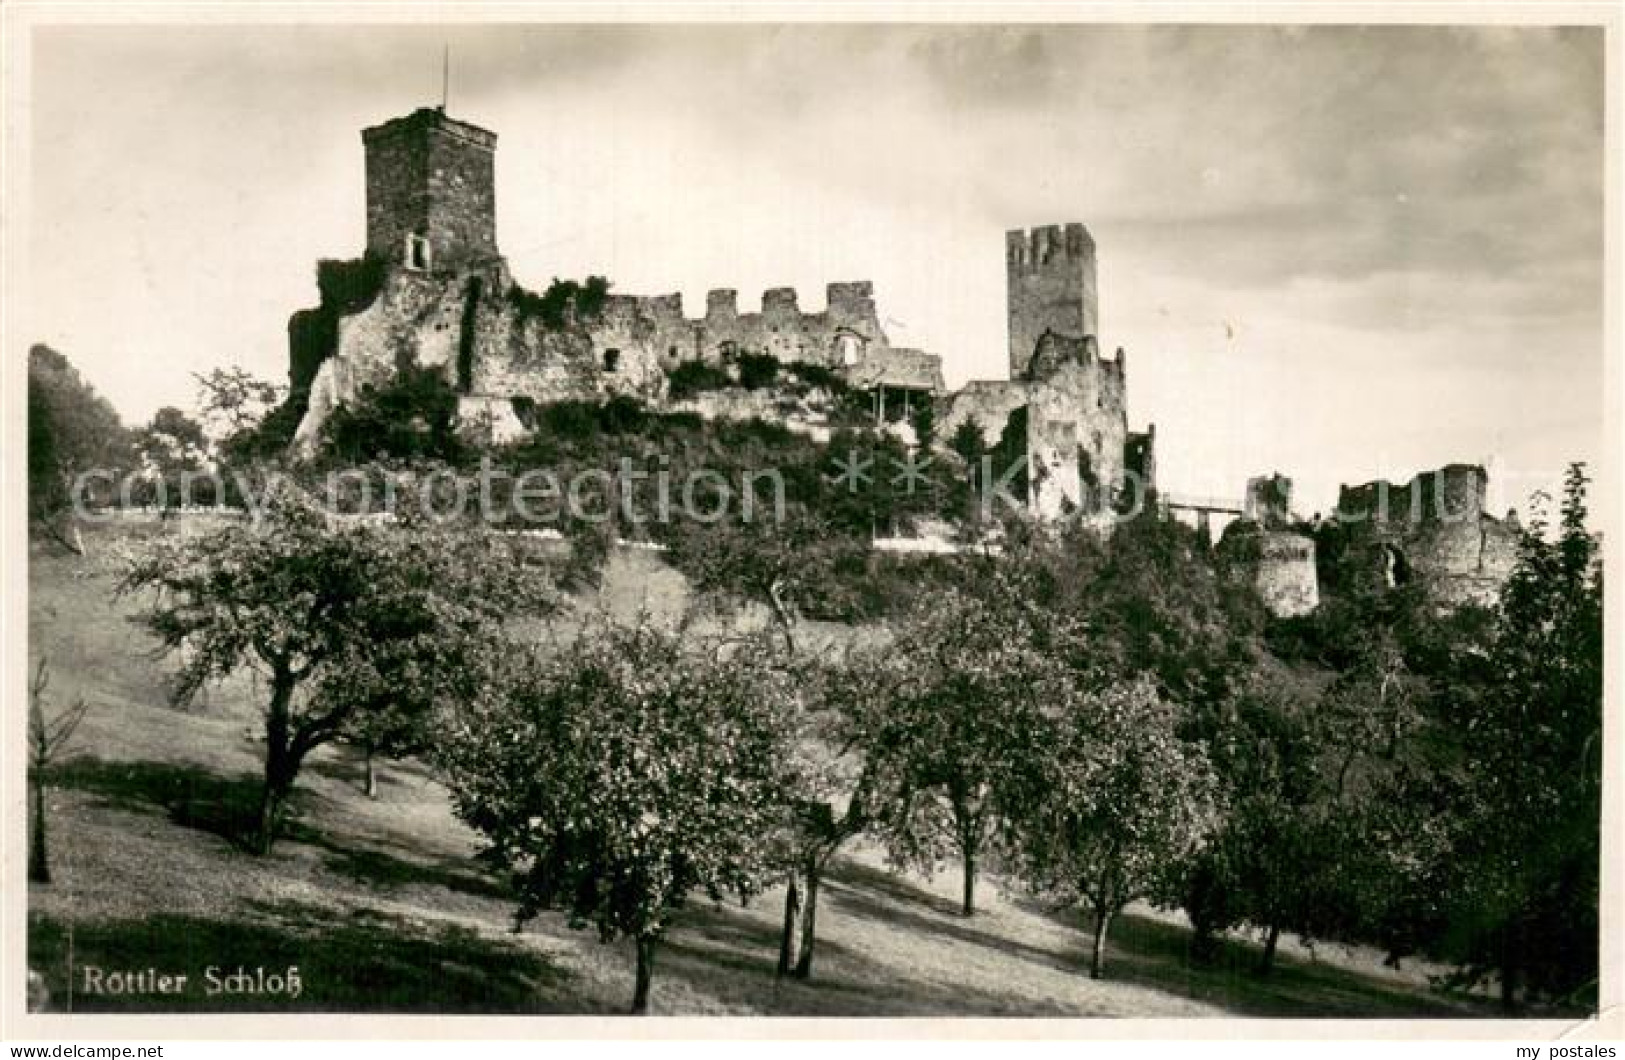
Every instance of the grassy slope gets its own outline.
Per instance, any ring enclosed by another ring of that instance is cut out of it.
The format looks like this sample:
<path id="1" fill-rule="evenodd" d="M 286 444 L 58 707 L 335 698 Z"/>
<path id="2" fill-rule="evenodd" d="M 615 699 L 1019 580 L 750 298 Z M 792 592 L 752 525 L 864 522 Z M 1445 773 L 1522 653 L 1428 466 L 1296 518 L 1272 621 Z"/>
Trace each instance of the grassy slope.
<path id="1" fill-rule="evenodd" d="M 31 567 L 31 654 L 50 659 L 55 703 L 82 695 L 93 705 L 50 800 L 54 882 L 30 891 L 29 964 L 46 977 L 56 1007 L 68 1007 L 69 965 L 188 972 L 195 990 L 182 999 L 83 997 L 82 971 L 73 974 L 78 1010 L 589 1013 L 620 1011 L 630 997 L 632 954 L 548 915 L 515 936 L 503 883 L 472 860 L 475 839 L 451 814 L 444 791 L 415 763 L 385 763 L 376 801 L 360 794 L 361 762 L 344 747 L 319 750 L 299 780 L 297 831 L 263 861 L 236 846 L 234 820 L 253 803 L 258 763 L 256 691 L 247 680 L 212 690 L 207 704 L 186 713 L 165 707 L 164 670 L 146 637 L 128 621 L 132 603 L 112 600 L 106 550 L 94 561 L 36 552 Z M 1368 954 L 1283 948 L 1282 968 L 1266 983 L 1244 973 L 1253 949 L 1235 941 L 1218 968 L 1193 970 L 1183 958 L 1187 933 L 1179 917 L 1134 910 L 1114 927 L 1107 981 L 1092 982 L 1085 973 L 1088 938 L 1078 917 L 984 885 L 985 912 L 968 921 L 955 915 L 953 874 L 926 880 L 890 874 L 873 851 L 859 849 L 836 867 L 819 909 L 821 939 L 813 982 L 774 985 L 779 893 L 769 892 L 747 907 L 698 905 L 687 911 L 658 955 L 653 1011 L 664 1014 L 1258 1016 L 1439 1016 L 1483 1013 L 1427 994 L 1420 972 L 1383 970 Z M 204 966 L 285 968 L 297 964 L 305 992 L 297 1001 L 267 997 L 207 998 L 200 991 Z M 621 561 L 605 594 L 608 607 L 668 610 L 682 599 L 681 582 L 647 556 Z"/>

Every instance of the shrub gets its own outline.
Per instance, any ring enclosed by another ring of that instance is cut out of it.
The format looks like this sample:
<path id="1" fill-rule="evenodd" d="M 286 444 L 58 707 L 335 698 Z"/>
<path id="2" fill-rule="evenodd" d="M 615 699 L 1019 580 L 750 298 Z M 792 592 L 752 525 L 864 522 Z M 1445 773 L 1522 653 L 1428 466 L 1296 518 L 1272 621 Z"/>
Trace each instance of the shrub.
<path id="1" fill-rule="evenodd" d="M 786 374 L 791 375 L 809 387 L 823 389 L 838 395 L 846 392 L 849 388 L 845 380 L 837 373 L 825 366 L 811 363 L 793 362 L 782 366 Z"/>
<path id="2" fill-rule="evenodd" d="M 522 322 L 539 317 L 549 328 L 558 329 L 566 325 L 566 309 L 573 301 L 577 320 L 591 320 L 599 316 L 607 299 L 610 286 L 609 281 L 600 276 L 591 276 L 583 283 L 571 280 L 554 279 L 545 292 L 539 295 L 529 291 L 515 283 L 507 292 L 510 303 L 514 305 Z"/>
<path id="3" fill-rule="evenodd" d="M 744 353 L 740 355 L 737 361 L 739 372 L 739 385 L 748 390 L 762 389 L 772 385 L 778 377 L 781 365 L 777 358 L 769 354 Z"/>
<path id="4" fill-rule="evenodd" d="M 684 400 L 695 396 L 702 392 L 725 389 L 732 383 L 725 371 L 699 361 L 689 361 L 680 365 L 669 374 L 668 379 L 670 396 L 675 400 Z"/>
<path id="5" fill-rule="evenodd" d="M 323 426 L 323 445 L 332 456 L 345 461 L 361 461 L 380 456 L 402 458 L 431 457 L 455 462 L 467 455 L 467 447 L 455 431 L 458 397 L 452 386 L 437 369 L 413 367 L 404 370 L 386 386 L 365 389 L 358 402 L 336 409 Z"/>

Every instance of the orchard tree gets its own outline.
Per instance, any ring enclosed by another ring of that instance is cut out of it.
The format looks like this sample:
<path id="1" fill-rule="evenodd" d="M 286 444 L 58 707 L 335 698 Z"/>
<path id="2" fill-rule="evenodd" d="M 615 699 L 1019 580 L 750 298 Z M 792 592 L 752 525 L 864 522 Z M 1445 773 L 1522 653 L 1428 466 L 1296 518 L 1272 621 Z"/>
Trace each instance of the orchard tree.
<path id="1" fill-rule="evenodd" d="M 926 599 L 903 624 L 885 663 L 884 707 L 869 727 L 867 752 L 887 786 L 877 794 L 885 805 L 877 824 L 895 860 L 931 870 L 946 856 L 957 856 L 963 871 L 961 912 L 967 917 L 975 913 L 975 884 L 984 852 L 995 838 L 1001 799 L 1030 783 L 1032 764 L 1047 739 L 1044 714 L 1071 628 L 1063 616 L 1039 611 L 1030 601 L 1029 587 L 1016 570 L 981 561 L 965 566 L 969 588 L 947 590 Z"/>
<path id="2" fill-rule="evenodd" d="M 1110 921 L 1127 903 L 1144 898 L 1166 898 L 1181 893 L 1179 874 L 1219 822 L 1218 784 L 1203 750 L 1177 736 L 1178 712 L 1144 680 L 1093 691 L 1074 686 L 1043 758 L 1043 794 L 1017 824 L 1021 854 L 1029 879 L 1038 889 L 1060 893 L 1081 902 L 1095 917 L 1090 977 L 1102 977 L 1105 948 Z"/>
<path id="3" fill-rule="evenodd" d="M 520 922 L 550 908 L 563 911 L 572 927 L 596 929 L 602 942 L 629 937 L 637 949 L 633 1013 L 648 1011 L 656 947 L 675 914 L 697 890 L 714 900 L 757 893 L 775 873 L 768 838 L 784 826 L 786 810 L 783 769 L 796 699 L 778 654 L 761 638 L 713 647 L 647 624 L 635 627 L 589 627 L 559 653 L 516 656 L 497 680 L 447 716 L 436 748 L 459 815 L 490 842 L 490 856 L 515 871 Z"/>
<path id="4" fill-rule="evenodd" d="M 838 849 L 870 827 L 879 782 L 875 766 L 864 751 L 866 736 L 887 690 L 874 659 L 866 652 L 828 660 L 797 668 L 805 689 L 804 708 L 795 714 L 796 726 L 789 754 L 790 814 L 778 842 L 788 884 L 777 973 L 805 980 L 811 976 L 816 938 L 816 922 L 821 879 Z"/>
<path id="5" fill-rule="evenodd" d="M 248 668 L 266 679 L 264 785 L 254 839 L 258 853 L 269 853 L 299 769 L 309 752 L 354 730 L 367 714 L 384 709 L 421 721 L 440 695 L 467 695 L 504 617 L 553 603 L 544 579 L 514 559 L 506 544 L 473 530 L 335 522 L 287 490 L 271 497 L 261 520 L 194 537 L 159 539 L 130 563 L 121 591 L 153 590 L 153 598 L 142 619 L 167 651 L 181 657 L 175 692 L 178 703 L 191 700 L 208 682 Z"/>
<path id="6" fill-rule="evenodd" d="M 1261 672 L 1221 708 L 1203 715 L 1204 728 L 1197 733 L 1225 790 L 1229 809 L 1221 826 L 1199 852 L 1188 874 L 1184 904 L 1193 924 L 1193 954 L 1202 961 L 1215 955 L 1218 932 L 1245 921 L 1264 928 L 1267 938 L 1259 970 L 1268 972 L 1282 928 L 1297 925 L 1305 895 L 1303 880 L 1308 813 L 1322 795 L 1320 752 L 1310 720 L 1318 695 L 1283 667 Z"/>

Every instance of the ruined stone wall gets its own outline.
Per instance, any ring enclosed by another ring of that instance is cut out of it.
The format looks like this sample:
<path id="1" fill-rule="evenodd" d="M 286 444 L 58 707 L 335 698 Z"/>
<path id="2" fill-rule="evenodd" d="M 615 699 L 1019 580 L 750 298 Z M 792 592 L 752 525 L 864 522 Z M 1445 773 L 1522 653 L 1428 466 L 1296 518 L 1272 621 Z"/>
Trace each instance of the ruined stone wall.
<path id="1" fill-rule="evenodd" d="M 1281 617 L 1296 617 L 1310 613 L 1318 606 L 1319 596 L 1314 540 L 1308 536 L 1285 531 L 1265 530 L 1260 536 L 1255 581 L 1259 593 L 1272 613 Z"/>
<path id="2" fill-rule="evenodd" d="M 938 400 L 935 412 L 934 436 L 945 445 L 967 420 L 976 424 L 985 445 L 993 445 L 1000 438 L 1012 413 L 1028 404 L 1031 399 L 1029 383 L 1019 381 L 971 381 L 960 390 L 944 395 Z"/>
<path id="3" fill-rule="evenodd" d="M 1046 331 L 1028 367 L 1029 388 L 1028 449 L 1032 464 L 1034 509 L 1041 518 L 1056 518 L 1075 510 L 1091 517 L 1109 518 L 1113 493 L 1122 482 L 1127 435 L 1123 360 L 1101 360 L 1092 337 L 1072 338 Z"/>
<path id="4" fill-rule="evenodd" d="M 1312 612 L 1320 603 L 1315 541 L 1306 535 L 1287 530 L 1269 529 L 1249 517 L 1242 517 L 1227 526 L 1218 546 L 1221 558 L 1251 579 L 1267 609 L 1277 617 L 1298 617 Z"/>
<path id="5" fill-rule="evenodd" d="M 1042 335 L 1048 330 L 1072 338 L 1099 334 L 1095 243 L 1082 223 L 1006 232 L 1008 347 L 1011 378 L 1024 376 Z"/>
<path id="6" fill-rule="evenodd" d="M 1488 480 L 1483 467 L 1457 464 L 1421 474 L 1402 486 L 1380 481 L 1340 489 L 1336 521 L 1350 536 L 1350 554 L 1368 566 L 1367 575 L 1376 582 L 1392 584 L 1411 578 L 1421 579 L 1430 598 L 1442 606 L 1493 603 L 1515 562 L 1517 532 L 1515 527 L 1484 512 Z"/>
<path id="7" fill-rule="evenodd" d="M 598 315 L 567 320 L 563 327 L 555 327 L 539 317 L 526 317 L 508 297 L 482 298 L 475 322 L 468 393 L 484 397 L 522 398 L 540 404 L 569 400 L 601 401 L 620 394 L 652 402 L 662 399 L 667 385 L 661 359 L 670 343 L 669 322 L 649 308 L 669 305 L 667 301 L 615 296 L 606 299 Z"/>
<path id="8" fill-rule="evenodd" d="M 1407 483 L 1397 486 L 1384 480 L 1340 488 L 1336 517 L 1343 523 L 1451 521 L 1468 520 L 1484 510 L 1488 479 L 1487 472 L 1478 465 L 1453 464 L 1431 471 L 1420 473 Z"/>
<path id="9" fill-rule="evenodd" d="M 1292 520 L 1291 508 L 1293 484 L 1291 478 L 1278 474 L 1248 478 L 1244 503 L 1244 513 L 1246 517 L 1268 528 L 1281 528 L 1289 525 Z"/>
<path id="10" fill-rule="evenodd" d="M 1155 467 L 1150 434 L 1131 437 L 1127 429 L 1125 358 L 1101 359 L 1094 338 L 1072 338 L 1049 332 L 1038 343 L 1023 378 L 1010 381 L 975 381 L 939 400 L 934 435 L 942 445 L 950 441 L 964 422 L 975 422 L 986 445 L 998 441 L 1015 410 L 1027 408 L 1027 436 L 1032 484 L 1031 499 L 1034 514 L 1050 519 L 1078 511 L 1102 521 L 1109 517 L 1113 492 L 1121 485 L 1132 449 L 1137 471 L 1154 484 Z"/>
<path id="11" fill-rule="evenodd" d="M 317 366 L 310 386 L 306 413 L 296 433 L 295 445 L 305 452 L 315 445 L 325 419 L 339 406 L 352 403 L 366 388 L 386 385 L 404 368 L 415 366 L 441 369 L 455 386 L 465 307 L 466 284 L 403 269 L 389 271 L 377 296 L 363 310 L 338 318 L 334 352 Z"/>
<path id="12" fill-rule="evenodd" d="M 778 288 L 763 292 L 760 313 L 739 313 L 737 291 L 721 288 L 708 293 L 706 315 L 697 322 L 695 341 L 701 360 L 716 365 L 740 353 L 769 354 L 784 363 L 807 363 L 833 368 L 860 361 L 872 353 L 891 349 L 878 317 L 870 281 L 831 283 L 826 288 L 826 310 L 816 313 L 802 313 L 795 289 Z"/>

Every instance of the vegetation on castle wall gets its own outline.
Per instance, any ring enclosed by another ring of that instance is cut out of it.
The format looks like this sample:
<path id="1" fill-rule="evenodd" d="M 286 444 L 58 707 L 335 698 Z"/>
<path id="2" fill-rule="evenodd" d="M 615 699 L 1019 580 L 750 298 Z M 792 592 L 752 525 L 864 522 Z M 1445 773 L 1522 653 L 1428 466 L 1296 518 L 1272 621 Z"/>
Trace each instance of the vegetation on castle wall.
<path id="1" fill-rule="evenodd" d="M 323 259 L 317 263 L 316 280 L 319 296 L 319 306 L 295 313 L 288 323 L 290 352 L 290 390 L 287 400 L 301 418 L 307 408 L 309 389 L 321 364 L 337 351 L 339 319 L 368 308 L 382 291 L 388 268 L 382 260 L 369 256 L 356 259 Z"/>
<path id="2" fill-rule="evenodd" d="M 779 377 L 781 365 L 777 358 L 769 354 L 748 352 L 739 354 L 735 362 L 737 370 L 739 386 L 747 390 L 763 389 L 773 385 Z"/>
<path id="3" fill-rule="evenodd" d="M 611 283 L 603 276 L 590 276 L 583 282 L 554 279 L 544 293 L 536 294 L 517 284 L 508 287 L 507 298 L 515 308 L 521 322 L 539 318 L 549 329 L 561 329 L 568 323 L 570 307 L 574 306 L 575 320 L 594 320 L 600 315 L 609 293 Z"/>
<path id="4" fill-rule="evenodd" d="M 321 305 L 341 315 L 348 315 L 362 311 L 369 307 L 381 291 L 388 274 L 387 264 L 377 257 L 365 256 L 358 259 L 322 259 L 317 266 L 317 283 Z"/>
<path id="5" fill-rule="evenodd" d="M 722 390 L 732 385 L 732 380 L 723 369 L 698 361 L 686 361 L 668 373 L 669 396 L 676 401 L 688 400 L 703 392 Z"/>
<path id="6" fill-rule="evenodd" d="M 428 458 L 457 462 L 467 457 L 469 449 L 456 432 L 457 393 L 438 369 L 413 367 L 402 370 L 390 384 L 380 387 L 365 387 L 355 403 L 335 409 L 323 425 L 321 447 L 330 462 L 351 463 L 386 457 L 405 459 Z"/>
<path id="7" fill-rule="evenodd" d="M 799 362 L 782 362 L 771 354 L 747 352 L 733 357 L 726 368 L 699 361 L 686 361 L 667 372 L 669 398 L 675 401 L 690 400 L 704 393 L 735 389 L 749 391 L 774 391 L 793 401 L 805 398 L 817 391 L 826 395 L 830 403 L 826 411 L 835 426 L 856 429 L 862 428 L 874 420 L 873 399 L 869 393 L 852 388 L 839 373 L 822 365 Z M 889 419 L 901 418 L 901 406 L 888 407 Z"/>

